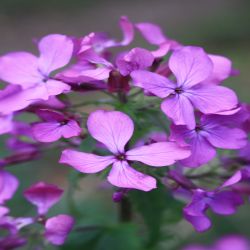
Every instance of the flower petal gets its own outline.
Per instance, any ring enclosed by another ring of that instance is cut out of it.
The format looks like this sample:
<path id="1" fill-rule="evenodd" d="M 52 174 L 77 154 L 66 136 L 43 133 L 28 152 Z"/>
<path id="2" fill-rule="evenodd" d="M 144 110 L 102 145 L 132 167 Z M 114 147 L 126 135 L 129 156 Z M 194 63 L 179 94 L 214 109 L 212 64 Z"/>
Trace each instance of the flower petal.
<path id="1" fill-rule="evenodd" d="M 66 84 L 61 81 L 49 79 L 49 80 L 44 83 L 44 87 L 46 88 L 47 94 L 47 99 L 51 96 L 55 96 L 63 93 L 66 92 L 70 91 L 71 87 L 67 84 Z M 45 95 L 44 98 L 46 98 Z"/>
<path id="2" fill-rule="evenodd" d="M 183 165 L 189 167 L 198 167 L 208 162 L 214 158 L 216 154 L 216 150 L 211 146 L 203 136 L 203 135 L 191 130 L 189 130 L 183 126 L 176 126 L 172 125 L 171 128 L 171 134 L 170 139 L 174 139 L 175 140 L 182 145 L 185 145 L 184 142 L 190 144 L 191 156 L 179 162 Z"/>
<path id="3" fill-rule="evenodd" d="M 42 215 L 46 214 L 50 208 L 51 207 L 60 200 L 61 197 L 63 193 L 63 190 L 54 185 L 45 183 L 43 182 L 38 182 L 26 190 L 25 189 L 24 195 L 27 200 L 37 207 L 38 211 L 39 214 Z"/>
<path id="4" fill-rule="evenodd" d="M 133 122 L 128 115 L 118 111 L 110 111 L 98 110 L 91 113 L 88 119 L 87 124 L 88 129 L 91 135 L 97 140 L 102 143 L 106 145 L 106 146 L 111 152 L 115 154 L 124 152 L 124 148 L 127 143 L 132 135 L 134 130 L 134 126 Z"/>
<path id="5" fill-rule="evenodd" d="M 189 88 L 205 80 L 212 72 L 213 66 L 212 62 L 208 56 L 202 48 L 198 47 L 191 46 L 187 46 L 175 51 L 174 51 L 169 60 L 169 66 L 171 70 L 177 79 L 178 86 L 184 86 Z"/>
<path id="6" fill-rule="evenodd" d="M 108 181 L 113 185 L 123 188 L 130 188 L 137 189 L 145 191 L 149 191 L 155 188 L 156 188 L 156 181 L 153 177 L 149 176 L 137 171 L 129 166 L 129 164 L 125 161 L 115 161 L 108 177 Z"/>
<path id="7" fill-rule="evenodd" d="M 240 195 L 234 192 L 230 191 L 225 191 L 217 193 L 216 193 L 209 203 L 210 208 L 212 209 L 214 213 L 225 215 L 227 215 L 234 214 L 236 211 L 238 206 L 242 205 L 244 202 Z"/>
<path id="8" fill-rule="evenodd" d="M 77 170 L 83 173 L 96 173 L 101 171 L 107 167 L 114 162 L 115 158 L 112 156 L 100 156 L 93 154 L 75 151 L 76 150 L 65 149 L 62 153 L 61 157 L 59 161 L 61 163 L 67 164 L 71 166 Z"/>
<path id="9" fill-rule="evenodd" d="M 62 67 L 69 63 L 70 60 L 72 56 L 73 50 L 74 44 L 73 46 L 73 41 L 68 37 L 64 35 L 56 34 L 52 34 L 47 36 L 46 36 L 41 39 L 38 45 L 40 53 L 39 64 L 39 68 L 44 75 L 47 76 L 53 71 Z"/>
<path id="10" fill-rule="evenodd" d="M 138 29 L 141 34 L 150 44 L 159 45 L 163 43 L 167 40 L 166 36 L 164 35 L 161 29 L 158 25 L 151 23 L 138 23 L 135 25 L 137 29 Z"/>
<path id="11" fill-rule="evenodd" d="M 121 74 L 125 76 L 129 74 L 133 71 L 137 70 L 141 70 L 146 69 L 146 68 L 151 66 L 154 60 L 154 56 L 148 50 L 141 48 L 134 48 L 121 57 L 118 58 L 116 62 L 118 68 Z"/>
<path id="12" fill-rule="evenodd" d="M 11 132 L 13 130 L 14 126 L 12 119 L 13 117 L 12 115 L 8 115 L 6 116 L 0 116 L 0 135 Z"/>
<path id="13" fill-rule="evenodd" d="M 6 201 L 12 198 L 18 187 L 19 183 L 17 178 L 13 175 L 6 171 L 2 170 L 0 170 L 0 204 L 4 204 L 5 202 Z"/>
<path id="14" fill-rule="evenodd" d="M 72 229 L 74 224 L 74 220 L 72 217 L 68 215 L 67 215 L 62 214 L 58 215 L 48 219 L 45 224 L 45 231 L 44 236 L 51 244 L 58 245 L 62 245 L 65 241 L 68 235 Z"/>
<path id="15" fill-rule="evenodd" d="M 135 148 L 126 152 L 127 160 L 135 161 L 139 161 L 143 163 L 151 166 L 160 167 L 171 165 L 175 163 L 178 160 L 184 159 L 190 156 L 190 151 L 186 148 L 182 148 L 179 146 L 174 142 L 157 142 L 159 143 L 154 143 L 150 145 L 143 146 Z"/>
<path id="16" fill-rule="evenodd" d="M 76 136 L 77 136 L 81 133 L 81 129 L 76 121 L 72 120 L 71 120 L 66 123 L 68 124 L 63 125 L 58 122 L 47 122 L 34 124 L 32 128 L 32 132 L 34 137 L 37 141 L 44 142 L 53 142 L 58 140 L 62 137 L 66 138 L 70 138 Z"/>
<path id="17" fill-rule="evenodd" d="M 223 111 L 235 109 L 236 108 L 238 104 L 238 100 L 236 94 L 230 89 L 225 87 L 214 85 L 213 84 L 209 85 L 200 84 L 200 85 L 195 86 L 184 93 L 188 97 L 195 107 L 205 114 L 212 114 Z"/>
<path id="18" fill-rule="evenodd" d="M 130 21 L 126 16 L 122 16 L 120 19 L 120 26 L 122 30 L 123 34 L 123 40 L 117 44 L 120 45 L 125 46 L 131 43 L 134 37 L 134 27 L 132 23 Z"/>
<path id="19" fill-rule="evenodd" d="M 161 110 L 177 125 L 185 125 L 192 130 L 195 126 L 195 119 L 193 106 L 187 97 L 181 94 L 177 95 L 171 96 L 163 101 L 161 105 Z"/>
<path id="20" fill-rule="evenodd" d="M 32 86 L 38 82 L 41 82 L 43 77 L 42 76 L 40 72 L 39 74 L 38 67 L 38 58 L 31 54 L 26 52 L 13 52 L 1 57 L 0 58 L 0 79 L 9 83 L 21 85 L 23 88 L 27 88 Z"/>
<path id="21" fill-rule="evenodd" d="M 208 54 L 209 58 L 212 60 L 213 66 L 213 70 L 211 76 L 208 77 L 205 81 L 205 82 L 209 84 L 213 83 L 214 84 L 218 84 L 222 82 L 222 81 L 226 79 L 231 75 L 232 71 L 232 62 L 228 58 L 218 55 L 214 55 Z"/>
<path id="22" fill-rule="evenodd" d="M 135 86 L 142 88 L 157 96 L 161 98 L 164 98 L 174 92 L 175 85 L 170 81 L 166 78 L 158 74 L 142 70 L 136 70 L 131 73 L 131 76 Z"/>
<path id="23" fill-rule="evenodd" d="M 236 149 L 243 148 L 247 143 L 247 135 L 243 130 L 236 128 L 230 128 L 223 126 L 218 125 L 220 124 L 213 123 L 215 124 L 211 123 L 204 126 L 204 130 L 205 130 L 203 134 L 210 143 L 215 147 L 227 149 Z"/>

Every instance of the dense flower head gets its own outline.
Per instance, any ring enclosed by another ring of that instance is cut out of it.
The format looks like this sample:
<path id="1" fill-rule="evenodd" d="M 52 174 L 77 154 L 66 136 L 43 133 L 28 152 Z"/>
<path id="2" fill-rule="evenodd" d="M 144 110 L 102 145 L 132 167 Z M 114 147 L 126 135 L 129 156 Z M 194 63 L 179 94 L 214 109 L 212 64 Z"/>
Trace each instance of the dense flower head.
<path id="1" fill-rule="evenodd" d="M 94 32 L 77 37 L 58 34 L 50 34 L 41 38 L 36 44 L 39 52 L 38 56 L 23 51 L 10 53 L 0 56 L 0 78 L 3 82 L 0 91 L 0 135 L 5 135 L 5 144 L 8 151 L 3 153 L 0 160 L 0 226 L 8 231 L 8 236 L 0 239 L 0 246 L 10 249 L 26 244 L 26 239 L 20 236 L 19 232 L 22 228 L 38 223 L 42 228 L 39 235 L 47 242 L 56 245 L 62 245 L 75 224 L 72 215 L 58 214 L 48 218 L 48 210 L 62 198 L 63 190 L 55 185 L 39 181 L 24 191 L 24 197 L 37 208 L 36 216 L 13 218 L 7 202 L 12 199 L 19 185 L 18 179 L 6 169 L 20 163 L 36 160 L 43 156 L 45 152 L 60 151 L 60 163 L 68 165 L 80 173 L 89 174 L 102 174 L 113 187 L 113 201 L 123 203 L 134 189 L 149 192 L 161 186 L 176 199 L 186 203 L 183 207 L 183 216 L 199 233 L 211 228 L 212 222 L 206 213 L 209 209 L 219 215 L 232 215 L 244 202 L 244 197 L 250 198 L 250 143 L 248 138 L 250 130 L 250 106 L 246 103 L 241 103 L 234 91 L 222 85 L 228 78 L 236 74 L 230 59 L 224 56 L 207 53 L 205 49 L 199 46 L 187 46 L 166 36 L 158 25 L 146 22 L 134 23 L 124 16 L 119 21 L 122 39 L 116 39 L 104 33 Z M 223 246 L 228 243 L 216 243 L 216 247 L 191 246 L 186 249 L 209 249 L 224 250 Z M 149 46 L 132 46 L 137 32 Z"/>

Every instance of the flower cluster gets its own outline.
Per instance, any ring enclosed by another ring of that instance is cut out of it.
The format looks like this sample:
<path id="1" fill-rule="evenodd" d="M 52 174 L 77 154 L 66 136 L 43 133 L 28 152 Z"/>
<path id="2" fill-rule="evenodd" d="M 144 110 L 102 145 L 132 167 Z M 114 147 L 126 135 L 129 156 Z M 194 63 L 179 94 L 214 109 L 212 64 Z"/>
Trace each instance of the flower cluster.
<path id="1" fill-rule="evenodd" d="M 112 38 L 105 34 L 93 32 L 83 37 L 74 37 L 58 34 L 50 34 L 37 41 L 39 56 L 26 52 L 12 52 L 0 57 L 0 78 L 3 82 L 0 92 L 0 134 L 7 134 L 6 147 L 12 152 L 0 160 L 0 198 L 1 212 L 0 225 L 9 231 L 9 235 L 1 240 L 1 245 L 8 244 L 22 245 L 26 241 L 18 236 L 18 231 L 25 226 L 38 222 L 44 226 L 44 237 L 53 244 L 62 244 L 73 225 L 73 219 L 67 215 L 60 215 L 50 218 L 45 217 L 48 209 L 60 199 L 62 192 L 58 187 L 40 182 L 25 191 L 24 197 L 38 208 L 37 216 L 33 218 L 12 218 L 4 201 L 11 199 L 18 186 L 18 180 L 5 170 L 9 166 L 39 158 L 46 149 L 63 148 L 59 162 L 70 166 L 82 173 L 91 174 L 103 171 L 109 183 L 118 188 L 114 194 L 114 200 L 119 201 L 133 189 L 148 191 L 157 188 L 157 183 L 163 183 L 176 199 L 184 200 L 187 204 L 184 208 L 184 218 L 192 224 L 197 231 L 207 230 L 212 223 L 205 213 L 209 208 L 215 213 L 225 215 L 233 214 L 244 202 L 242 197 L 249 194 L 250 162 L 250 143 L 247 138 L 250 131 L 250 106 L 239 101 L 234 91 L 221 85 L 226 79 L 236 74 L 230 60 L 226 57 L 207 53 L 203 48 L 195 46 L 187 46 L 167 37 L 157 25 L 149 23 L 133 23 L 126 17 L 121 17 L 120 24 L 123 37 L 120 41 Z M 140 34 L 153 49 L 138 47 L 131 48 L 136 33 Z M 80 146 L 88 138 L 93 138 L 96 148 L 86 152 L 79 151 Z M 22 122 L 20 118 L 24 113 L 35 117 L 35 122 Z M 98 100 L 89 99 L 89 94 L 95 91 L 100 93 Z M 86 105 L 106 106 L 90 112 Z M 85 99 L 78 104 L 74 99 Z M 105 170 L 111 166 L 110 171 Z"/>

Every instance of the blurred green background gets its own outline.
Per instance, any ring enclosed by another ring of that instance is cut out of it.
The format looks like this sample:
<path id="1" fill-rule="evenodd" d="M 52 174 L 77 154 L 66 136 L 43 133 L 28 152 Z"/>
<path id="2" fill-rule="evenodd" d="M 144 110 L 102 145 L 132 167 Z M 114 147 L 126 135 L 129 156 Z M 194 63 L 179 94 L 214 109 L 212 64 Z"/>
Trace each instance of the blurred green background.
<path id="1" fill-rule="evenodd" d="M 131 0 L 122 1 L 118 0 L 95 1 L 90 0 L 0 0 L 0 55 L 9 51 L 28 50 L 35 52 L 35 47 L 31 40 L 50 33 L 60 33 L 77 36 L 83 36 L 92 31 L 106 31 L 119 39 L 121 35 L 118 25 L 120 15 L 126 15 L 134 22 L 148 21 L 160 24 L 167 36 L 186 44 L 203 46 L 209 53 L 224 55 L 232 59 L 235 68 L 240 70 L 240 75 L 225 83 L 236 90 L 242 101 L 249 102 L 250 96 L 250 0 L 244 0 Z M 23 164 L 10 169 L 20 178 L 21 186 L 14 200 L 10 202 L 14 215 L 24 216 L 34 212 L 20 195 L 26 187 L 38 180 L 46 180 L 68 189 L 65 176 L 69 175 L 68 168 L 57 164 L 60 152 L 47 153 L 40 161 L 35 161 L 30 164 Z M 182 222 L 172 229 L 174 237 L 168 242 L 169 238 L 162 239 L 158 248 L 168 250 L 174 249 L 175 242 L 205 242 L 209 243 L 223 235 L 229 233 L 246 235 L 250 237 L 249 224 L 250 219 L 249 204 L 241 209 L 239 213 L 230 217 L 213 217 L 213 229 L 203 234 L 196 234 L 188 223 Z M 80 189 L 74 194 L 78 204 L 76 209 L 83 215 L 83 224 L 104 223 L 116 220 L 117 214 L 116 204 L 112 204 L 111 197 L 112 191 L 108 188 L 101 188 L 98 179 L 94 177 L 88 177 L 80 182 Z M 67 200 L 71 198 L 65 194 L 63 202 L 52 209 L 51 214 L 59 212 L 69 213 L 75 207 L 67 207 Z M 2 144 L 0 155 L 7 155 Z M 162 230 L 169 230 L 167 224 Z M 123 231 L 127 232 L 133 234 L 131 230 Z M 101 250 L 107 248 L 97 248 Z"/>

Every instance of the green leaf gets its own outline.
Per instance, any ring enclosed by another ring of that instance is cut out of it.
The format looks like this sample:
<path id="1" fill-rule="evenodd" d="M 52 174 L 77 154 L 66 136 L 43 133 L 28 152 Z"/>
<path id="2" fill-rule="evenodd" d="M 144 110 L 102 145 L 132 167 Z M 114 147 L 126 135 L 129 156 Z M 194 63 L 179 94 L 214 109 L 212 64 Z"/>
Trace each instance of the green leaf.
<path id="1" fill-rule="evenodd" d="M 100 239 L 95 250 L 125 250 L 142 250 L 140 238 L 138 234 L 136 225 L 128 223 L 124 223 L 112 228 L 107 229 Z"/>
<path id="2" fill-rule="evenodd" d="M 143 218 L 148 230 L 148 237 L 146 241 L 147 245 L 151 249 L 158 244 L 161 238 L 161 229 L 162 225 L 166 222 L 170 224 L 175 223 L 182 218 L 182 204 L 178 201 L 177 201 L 168 193 L 166 189 L 162 184 L 158 184 L 158 188 L 149 192 L 143 192 L 135 190 L 130 192 L 129 194 L 133 204 L 138 212 Z M 165 238 L 168 235 L 164 235 Z"/>

